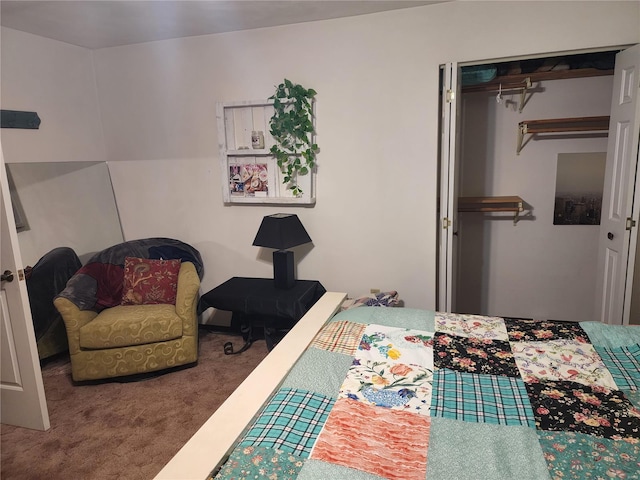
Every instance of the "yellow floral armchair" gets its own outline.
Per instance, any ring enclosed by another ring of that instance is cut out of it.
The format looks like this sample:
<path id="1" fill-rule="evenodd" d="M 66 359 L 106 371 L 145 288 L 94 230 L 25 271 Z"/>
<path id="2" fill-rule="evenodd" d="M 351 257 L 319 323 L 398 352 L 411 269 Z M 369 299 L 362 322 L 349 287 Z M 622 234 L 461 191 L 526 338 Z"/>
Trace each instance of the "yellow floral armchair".
<path id="1" fill-rule="evenodd" d="M 95 256 L 68 281 L 66 289 L 53 300 L 64 321 L 69 345 L 73 381 L 79 381 L 103 379 L 152 372 L 195 363 L 198 355 L 198 335 L 197 306 L 202 268 L 200 255 L 193 247 L 173 239 L 146 239 L 123 243 L 101 252 Z M 175 294 L 175 304 L 122 305 L 123 266 L 125 257 L 154 258 L 181 258 Z"/>

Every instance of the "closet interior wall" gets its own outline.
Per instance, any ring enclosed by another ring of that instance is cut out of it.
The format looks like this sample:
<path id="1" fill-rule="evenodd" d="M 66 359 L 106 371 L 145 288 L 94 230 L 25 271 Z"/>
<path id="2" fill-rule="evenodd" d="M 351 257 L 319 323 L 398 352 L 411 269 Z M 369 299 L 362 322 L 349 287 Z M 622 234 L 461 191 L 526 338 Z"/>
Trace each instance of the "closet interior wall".
<path id="1" fill-rule="evenodd" d="M 607 132 L 550 134 L 531 137 L 517 155 L 518 123 L 527 120 L 610 115 L 613 76 L 600 76 L 535 82 L 527 95 L 523 109 L 519 112 L 520 93 L 516 91 L 502 92 L 499 103 L 495 92 L 462 93 L 461 118 L 461 139 L 459 165 L 459 197 L 500 196 L 520 196 L 524 201 L 524 211 L 514 225 L 514 214 L 501 213 L 460 212 L 458 216 L 457 311 L 465 313 L 574 321 L 592 320 L 593 316 L 593 300 L 595 292 L 599 225 L 553 225 L 558 153 L 607 152 Z"/>

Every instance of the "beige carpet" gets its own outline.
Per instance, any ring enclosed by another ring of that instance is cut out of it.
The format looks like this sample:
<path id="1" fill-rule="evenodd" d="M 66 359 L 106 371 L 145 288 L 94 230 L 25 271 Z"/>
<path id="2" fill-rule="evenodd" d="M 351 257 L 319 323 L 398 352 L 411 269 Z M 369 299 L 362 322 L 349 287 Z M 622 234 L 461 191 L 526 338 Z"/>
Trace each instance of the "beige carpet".
<path id="1" fill-rule="evenodd" d="M 233 341 L 236 351 L 243 344 L 241 337 L 200 330 L 200 362 L 194 367 L 135 382 L 124 383 L 114 382 L 76 386 L 71 381 L 68 355 L 43 365 L 43 376 L 51 427 L 46 433 L 5 425 L 1 425 L 1 466 L 0 477 L 4 480 L 51 480 L 152 479 L 181 447 L 268 353 L 264 340 L 257 341 L 251 348 L 239 355 L 223 355 L 224 342 Z"/>

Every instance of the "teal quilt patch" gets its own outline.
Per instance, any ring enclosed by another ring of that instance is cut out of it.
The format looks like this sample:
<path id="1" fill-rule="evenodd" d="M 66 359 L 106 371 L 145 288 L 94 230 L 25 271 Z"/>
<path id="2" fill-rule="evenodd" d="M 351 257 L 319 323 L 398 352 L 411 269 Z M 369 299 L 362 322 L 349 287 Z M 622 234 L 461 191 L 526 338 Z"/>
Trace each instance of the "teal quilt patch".
<path id="1" fill-rule="evenodd" d="M 431 418 L 431 436 L 434 440 L 429 446 L 426 479 L 475 480 L 484 479 L 499 480 L 549 480 L 547 467 L 535 430 L 524 426 L 507 427 L 482 423 L 472 423 L 442 418 Z"/>
<path id="2" fill-rule="evenodd" d="M 312 447 L 323 426 L 334 403 L 333 399 L 311 392 L 292 389 L 280 389 L 267 405 L 240 443 L 241 446 L 262 446 L 281 449 L 286 452 L 295 454 L 305 458 L 309 456 Z"/>
<path id="3" fill-rule="evenodd" d="M 320 480 L 337 479 L 360 480 L 384 480 L 384 478 L 367 472 L 346 467 L 339 465 L 311 459 L 306 459 L 304 464 L 296 480 Z"/>
<path id="4" fill-rule="evenodd" d="M 608 479 L 638 479 L 640 475 L 640 442 L 631 439 L 621 440 L 614 440 L 572 432 L 538 432 L 540 443 L 552 477 L 567 480 Z"/>
<path id="5" fill-rule="evenodd" d="M 612 347 L 610 348 L 627 347 L 636 344 L 640 344 L 640 326 L 632 326 L 610 325 L 597 322 L 579 322 L 580 325 L 587 334 L 591 343 L 597 347 Z"/>
<path id="6" fill-rule="evenodd" d="M 296 477 L 304 465 L 304 461 L 301 457 L 277 449 L 257 446 L 245 446 L 247 447 L 235 449 L 223 467 L 214 478 L 217 480 L 230 479 L 251 479 L 255 478 L 276 479 L 290 479 Z"/>
<path id="7" fill-rule="evenodd" d="M 353 361 L 353 357 L 346 355 L 313 348 L 309 348 L 299 359 L 287 376 L 281 387 L 286 388 L 311 391 L 336 399 L 341 385 Z"/>
<path id="8" fill-rule="evenodd" d="M 480 375 L 454 371 L 447 369 L 439 369 L 434 374 L 431 413 L 433 417 L 441 417 L 472 422 L 480 422 L 505 425 L 522 425 L 535 428 L 535 421 L 524 383 L 521 379 L 488 375 Z"/>
<path id="9" fill-rule="evenodd" d="M 636 390 L 640 389 L 640 345 L 634 345 L 627 347 L 611 348 L 594 346 L 595 349 L 602 359 L 607 368 L 610 372 L 616 384 L 620 390 Z"/>
<path id="10" fill-rule="evenodd" d="M 339 313 L 334 316 L 330 321 L 349 321 L 358 323 L 373 324 L 394 327 L 399 327 L 434 332 L 435 330 L 435 312 L 431 311 L 400 307 L 372 307 L 364 306 L 347 310 Z"/>

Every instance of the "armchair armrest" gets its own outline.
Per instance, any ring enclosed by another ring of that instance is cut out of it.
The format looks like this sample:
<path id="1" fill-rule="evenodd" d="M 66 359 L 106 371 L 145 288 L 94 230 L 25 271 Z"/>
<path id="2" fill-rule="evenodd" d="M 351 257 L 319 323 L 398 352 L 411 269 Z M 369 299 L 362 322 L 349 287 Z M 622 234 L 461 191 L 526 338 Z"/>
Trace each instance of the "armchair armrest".
<path id="1" fill-rule="evenodd" d="M 200 280 L 194 265 L 190 262 L 182 262 L 178 278 L 176 298 L 176 314 L 183 319 L 183 334 L 188 335 L 195 335 L 197 327 L 197 316 L 196 309 L 200 284 Z"/>
<path id="2" fill-rule="evenodd" d="M 66 328 L 70 354 L 74 354 L 80 351 L 80 328 L 88 323 L 96 317 L 98 313 L 92 310 L 80 310 L 76 305 L 66 298 L 58 297 L 54 301 L 55 306 L 62 317 Z"/>

